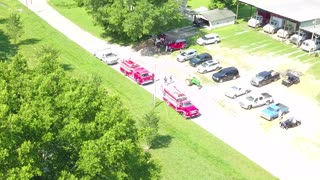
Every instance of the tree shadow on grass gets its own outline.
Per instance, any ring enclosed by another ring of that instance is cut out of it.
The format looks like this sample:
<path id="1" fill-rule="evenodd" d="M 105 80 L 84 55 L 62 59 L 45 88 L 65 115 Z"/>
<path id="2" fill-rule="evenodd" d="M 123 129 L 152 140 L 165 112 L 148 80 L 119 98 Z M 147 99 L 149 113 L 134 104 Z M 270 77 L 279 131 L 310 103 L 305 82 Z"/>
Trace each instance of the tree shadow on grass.
<path id="1" fill-rule="evenodd" d="M 0 30 L 0 60 L 6 60 L 10 57 L 15 55 L 16 54 L 18 50 L 18 46 L 16 45 L 11 44 L 9 39 L 5 33 L 4 31 Z"/>
<path id="2" fill-rule="evenodd" d="M 21 40 L 18 44 L 18 46 L 23 45 L 30 45 L 35 44 L 41 41 L 40 40 L 40 39 L 35 38 L 31 38 L 29 39 Z"/>
<path id="3" fill-rule="evenodd" d="M 168 135 L 159 135 L 153 140 L 152 145 L 152 149 L 156 149 L 165 148 L 169 146 L 172 140 L 172 136 Z"/>
<path id="4" fill-rule="evenodd" d="M 62 64 L 62 68 L 66 71 L 72 71 L 74 69 L 71 64 Z"/>
<path id="5" fill-rule="evenodd" d="M 0 18 L 0 24 L 5 24 L 6 23 L 8 19 L 6 18 Z"/>

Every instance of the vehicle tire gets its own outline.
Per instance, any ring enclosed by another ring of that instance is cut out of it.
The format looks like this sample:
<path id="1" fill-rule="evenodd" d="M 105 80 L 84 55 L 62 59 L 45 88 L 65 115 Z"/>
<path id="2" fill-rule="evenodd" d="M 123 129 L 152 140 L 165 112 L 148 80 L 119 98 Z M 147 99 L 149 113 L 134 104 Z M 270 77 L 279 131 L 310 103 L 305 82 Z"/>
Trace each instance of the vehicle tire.
<path id="1" fill-rule="evenodd" d="M 303 41 L 300 41 L 296 44 L 299 46 L 301 46 L 302 42 Z"/>
<path id="2" fill-rule="evenodd" d="M 287 130 L 288 130 L 288 127 L 287 126 L 283 127 Z"/>
<path id="3" fill-rule="evenodd" d="M 235 76 L 233 76 L 233 80 L 234 80 L 238 77 Z"/>
<path id="4" fill-rule="evenodd" d="M 237 95 L 235 95 L 232 97 L 233 99 L 237 98 Z"/>
<path id="5" fill-rule="evenodd" d="M 204 70 L 202 74 L 208 73 L 207 72 L 207 70 Z"/>
<path id="6" fill-rule="evenodd" d="M 300 126 L 301 124 L 301 122 L 299 121 L 297 121 L 297 126 Z"/>
<path id="7" fill-rule="evenodd" d="M 250 104 L 247 109 L 249 110 L 253 108 L 252 107 Z"/>
<path id="8" fill-rule="evenodd" d="M 223 79 L 220 79 L 219 82 L 222 83 L 223 81 Z"/>
<path id="9" fill-rule="evenodd" d="M 170 105 L 170 104 L 168 100 L 166 100 L 165 102 L 169 107 Z"/>
<path id="10" fill-rule="evenodd" d="M 315 50 L 312 48 L 311 47 L 310 52 L 313 52 Z"/>
<path id="11" fill-rule="evenodd" d="M 269 105 L 270 103 L 269 99 L 268 101 L 266 101 L 265 105 Z"/>
<path id="12" fill-rule="evenodd" d="M 246 89 L 245 94 L 247 94 L 251 91 L 247 90 Z"/>

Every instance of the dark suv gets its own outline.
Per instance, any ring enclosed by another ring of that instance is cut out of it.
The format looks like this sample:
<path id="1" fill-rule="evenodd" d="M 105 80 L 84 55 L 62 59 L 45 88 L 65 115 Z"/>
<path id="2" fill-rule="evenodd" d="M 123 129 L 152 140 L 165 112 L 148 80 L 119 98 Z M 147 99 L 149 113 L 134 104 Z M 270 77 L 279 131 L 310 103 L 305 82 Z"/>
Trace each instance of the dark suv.
<path id="1" fill-rule="evenodd" d="M 203 63 L 204 62 L 211 60 L 212 60 L 212 56 L 208 53 L 203 53 L 201 54 L 200 54 L 192 58 L 189 62 L 189 64 L 193 67 L 195 67 Z"/>
<path id="2" fill-rule="evenodd" d="M 212 79 L 216 82 L 222 82 L 238 78 L 240 77 L 238 69 L 234 67 L 229 67 L 222 69 L 218 72 L 213 74 L 212 77 Z"/>

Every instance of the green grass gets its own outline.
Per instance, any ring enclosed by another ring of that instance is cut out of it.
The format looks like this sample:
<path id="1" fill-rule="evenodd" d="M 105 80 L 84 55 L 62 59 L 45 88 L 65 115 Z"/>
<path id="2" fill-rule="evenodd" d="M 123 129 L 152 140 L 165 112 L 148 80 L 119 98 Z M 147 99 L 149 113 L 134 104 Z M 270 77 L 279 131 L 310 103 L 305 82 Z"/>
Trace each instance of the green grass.
<path id="1" fill-rule="evenodd" d="M 192 122 L 184 119 L 171 109 L 158 100 L 159 104 L 156 109 L 161 117 L 160 126 L 160 131 L 161 135 L 158 140 L 157 147 L 150 151 L 155 159 L 159 161 L 162 166 L 162 179 L 275 179 L 274 177 L 257 165 L 221 141 Z M 5 28 L 4 19 L 8 16 L 9 9 L 14 10 L 21 9 L 21 14 L 25 29 L 25 33 L 21 39 L 24 43 L 19 46 L 21 53 L 29 59 L 29 64 L 37 63 L 35 53 L 40 49 L 41 45 L 49 45 L 60 50 L 61 56 L 59 60 L 70 74 L 70 75 L 85 78 L 89 76 L 98 76 L 101 78 L 103 85 L 110 93 L 119 95 L 134 117 L 138 120 L 146 112 L 152 108 L 152 101 L 151 94 L 109 67 L 99 61 L 80 47 L 55 30 L 39 18 L 16 1 L 8 0 L 2 0 L 3 3 L 8 4 L 8 8 L 0 5 L 0 32 L 4 32 Z M 0 48 L 0 53 L 5 54 L 9 52 L 14 52 L 5 37 L 3 33 L 0 33 L 1 47 L 4 45 L 9 48 Z M 79 21 L 87 19 L 82 14 Z"/>
<path id="2" fill-rule="evenodd" d="M 196 9 L 200 7 L 207 7 L 208 9 L 211 0 L 188 0 L 188 1 L 187 5 L 192 9 Z"/>

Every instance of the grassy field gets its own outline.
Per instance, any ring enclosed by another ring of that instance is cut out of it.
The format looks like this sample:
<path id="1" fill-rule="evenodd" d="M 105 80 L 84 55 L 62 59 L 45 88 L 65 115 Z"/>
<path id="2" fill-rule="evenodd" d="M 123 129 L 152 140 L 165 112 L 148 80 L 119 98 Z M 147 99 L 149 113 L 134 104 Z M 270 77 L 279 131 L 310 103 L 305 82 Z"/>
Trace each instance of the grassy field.
<path id="1" fill-rule="evenodd" d="M 221 141 L 192 122 L 185 120 L 172 110 L 160 102 L 156 109 L 161 117 L 160 126 L 160 135 L 157 140 L 155 148 L 150 151 L 155 159 L 159 161 L 162 166 L 162 179 L 275 179 L 274 177 L 254 163 Z M 21 53 L 29 59 L 29 64 L 32 65 L 37 62 L 35 54 L 42 45 L 49 45 L 58 49 L 61 55 L 60 61 L 71 75 L 85 78 L 91 76 L 100 76 L 104 86 L 110 93 L 119 95 L 134 117 L 138 119 L 151 108 L 152 100 L 151 95 L 131 81 L 109 67 L 99 61 L 80 47 L 52 28 L 45 22 L 24 7 L 16 1 L 8 0 L 2 0 L 0 6 L 0 54 L 14 54 L 17 52 L 4 35 L 5 29 L 5 22 L 9 12 L 13 10 L 20 10 L 23 22 L 25 33 L 21 39 L 18 48 Z M 85 20 L 88 24 L 88 17 L 80 16 L 78 24 Z M 95 30 L 96 34 L 99 34 L 100 30 Z M 87 28 L 97 28 L 92 25 Z M 78 8 L 74 14 L 79 12 Z"/>

